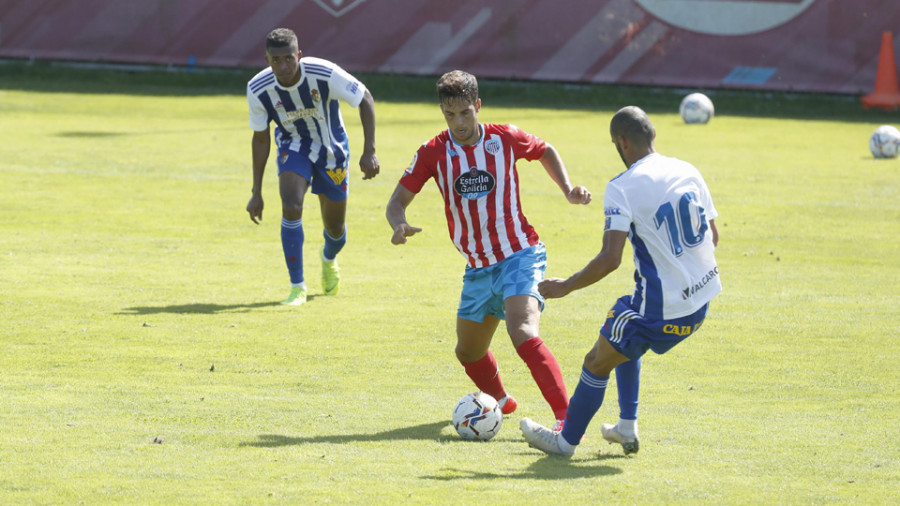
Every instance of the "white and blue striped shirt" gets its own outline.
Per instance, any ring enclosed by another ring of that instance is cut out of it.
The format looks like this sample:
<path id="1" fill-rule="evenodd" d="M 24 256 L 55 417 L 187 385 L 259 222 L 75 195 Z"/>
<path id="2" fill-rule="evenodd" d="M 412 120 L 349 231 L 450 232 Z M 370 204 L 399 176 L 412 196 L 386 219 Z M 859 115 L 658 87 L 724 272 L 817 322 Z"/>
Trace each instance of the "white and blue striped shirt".
<path id="1" fill-rule="evenodd" d="M 255 131 L 265 131 L 271 121 L 276 123 L 275 140 L 278 145 L 307 156 L 313 165 L 322 168 L 347 168 L 349 155 L 348 139 L 339 106 L 341 100 L 357 108 L 362 101 L 366 88 L 362 83 L 334 63 L 319 58 L 303 57 L 300 61 L 300 80 L 294 86 L 286 87 L 279 84 L 271 68 L 264 69 L 248 82 L 247 93 L 250 114 L 249 125 Z"/>

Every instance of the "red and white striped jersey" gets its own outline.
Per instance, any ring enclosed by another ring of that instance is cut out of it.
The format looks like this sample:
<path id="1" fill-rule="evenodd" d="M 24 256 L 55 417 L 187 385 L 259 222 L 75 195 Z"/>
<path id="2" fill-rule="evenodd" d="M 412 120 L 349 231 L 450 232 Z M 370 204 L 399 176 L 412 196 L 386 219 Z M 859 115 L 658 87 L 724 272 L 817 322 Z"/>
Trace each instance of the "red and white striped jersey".
<path id="1" fill-rule="evenodd" d="M 519 196 L 519 182 L 515 163 L 518 159 L 537 160 L 543 156 L 547 145 L 543 140 L 512 125 L 481 124 L 483 136 L 476 144 L 469 146 L 456 144 L 448 129 L 421 146 L 399 182 L 412 193 L 418 193 L 428 179 L 434 178 L 443 197 L 450 238 L 471 267 L 477 268 L 492 265 L 520 250 L 537 244 L 540 238 L 523 213 Z"/>

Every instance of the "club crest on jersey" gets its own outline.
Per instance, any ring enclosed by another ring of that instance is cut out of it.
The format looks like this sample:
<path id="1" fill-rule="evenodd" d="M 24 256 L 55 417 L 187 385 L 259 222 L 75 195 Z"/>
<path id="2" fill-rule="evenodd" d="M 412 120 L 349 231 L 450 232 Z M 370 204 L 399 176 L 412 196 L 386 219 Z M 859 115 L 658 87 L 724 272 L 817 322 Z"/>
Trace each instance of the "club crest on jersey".
<path id="1" fill-rule="evenodd" d="M 485 150 L 489 153 L 493 155 L 497 154 L 500 151 L 501 147 L 500 141 L 495 139 L 490 139 L 485 144 Z"/>
<path id="2" fill-rule="evenodd" d="M 322 100 L 317 89 L 314 89 L 310 91 L 310 93 L 314 102 L 318 103 Z"/>
<path id="3" fill-rule="evenodd" d="M 479 170 L 474 166 L 469 171 L 460 175 L 454 182 L 454 188 L 457 193 L 464 198 L 472 200 L 486 195 L 494 189 L 495 185 L 495 177 L 486 171 Z"/>
<path id="4" fill-rule="evenodd" d="M 289 152 L 287 151 L 286 151 L 280 154 L 280 162 L 283 166 L 287 161 L 289 156 Z"/>
<path id="5" fill-rule="evenodd" d="M 283 105 L 282 101 L 279 100 L 275 105 L 274 107 L 277 109 L 283 109 Z"/>

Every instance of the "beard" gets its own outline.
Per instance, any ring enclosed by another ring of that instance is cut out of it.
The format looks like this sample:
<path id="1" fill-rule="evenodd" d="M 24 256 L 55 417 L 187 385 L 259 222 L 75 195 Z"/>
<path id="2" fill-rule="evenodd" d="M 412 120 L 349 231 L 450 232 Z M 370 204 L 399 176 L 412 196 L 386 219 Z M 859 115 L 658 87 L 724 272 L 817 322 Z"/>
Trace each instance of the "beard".
<path id="1" fill-rule="evenodd" d="M 618 142 L 615 143 L 616 149 L 623 163 L 628 169 L 629 165 L 625 158 L 621 147 Z"/>

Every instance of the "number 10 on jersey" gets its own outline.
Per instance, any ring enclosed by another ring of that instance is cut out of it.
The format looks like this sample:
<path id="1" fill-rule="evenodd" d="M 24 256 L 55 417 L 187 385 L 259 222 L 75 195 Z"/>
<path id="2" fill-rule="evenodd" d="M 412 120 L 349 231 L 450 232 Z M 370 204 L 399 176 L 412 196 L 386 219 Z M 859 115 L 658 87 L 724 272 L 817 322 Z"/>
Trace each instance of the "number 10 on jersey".
<path id="1" fill-rule="evenodd" d="M 682 255 L 685 247 L 692 248 L 697 246 L 703 242 L 708 225 L 704 210 L 697 200 L 694 192 L 687 192 L 681 196 L 678 202 L 678 213 L 671 202 L 666 202 L 658 208 L 654 220 L 657 229 L 665 227 L 673 253 L 677 257 Z"/>

